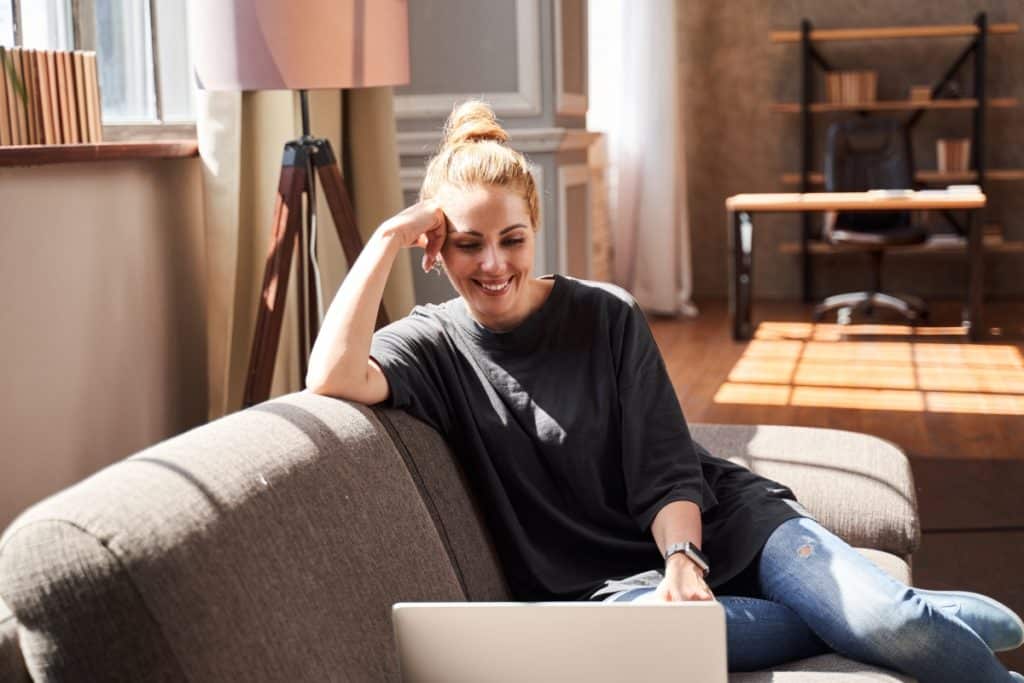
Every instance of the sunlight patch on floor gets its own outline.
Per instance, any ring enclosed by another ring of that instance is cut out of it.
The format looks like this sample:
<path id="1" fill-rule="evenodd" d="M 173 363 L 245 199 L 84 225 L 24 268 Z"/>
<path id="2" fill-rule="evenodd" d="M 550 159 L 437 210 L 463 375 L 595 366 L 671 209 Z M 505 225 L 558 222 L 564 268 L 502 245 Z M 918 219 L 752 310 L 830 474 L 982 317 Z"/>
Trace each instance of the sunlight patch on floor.
<path id="1" fill-rule="evenodd" d="M 715 403 L 904 411 L 1012 415 L 1024 415 L 1024 358 L 1016 346 L 919 341 L 921 337 L 933 338 L 943 335 L 963 336 L 962 327 L 930 328 L 899 325 L 854 325 L 848 326 L 771 322 L 762 324 L 714 397 Z"/>

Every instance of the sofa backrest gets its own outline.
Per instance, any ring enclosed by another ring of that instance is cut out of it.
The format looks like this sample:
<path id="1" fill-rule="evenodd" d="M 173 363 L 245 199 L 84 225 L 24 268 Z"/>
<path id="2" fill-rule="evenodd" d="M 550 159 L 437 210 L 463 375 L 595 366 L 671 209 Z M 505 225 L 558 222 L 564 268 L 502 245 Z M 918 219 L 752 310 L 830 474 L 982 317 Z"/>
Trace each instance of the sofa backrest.
<path id="1" fill-rule="evenodd" d="M 369 408 L 304 392 L 279 398 L 190 431 L 118 463 L 27 510 L 0 538 L 0 593 L 18 618 L 20 643 L 28 669 L 36 680 L 260 681 L 303 680 L 363 681 L 399 679 L 390 620 L 390 605 L 397 601 L 508 599 L 494 555 L 450 453 L 435 432 L 403 414 Z"/>

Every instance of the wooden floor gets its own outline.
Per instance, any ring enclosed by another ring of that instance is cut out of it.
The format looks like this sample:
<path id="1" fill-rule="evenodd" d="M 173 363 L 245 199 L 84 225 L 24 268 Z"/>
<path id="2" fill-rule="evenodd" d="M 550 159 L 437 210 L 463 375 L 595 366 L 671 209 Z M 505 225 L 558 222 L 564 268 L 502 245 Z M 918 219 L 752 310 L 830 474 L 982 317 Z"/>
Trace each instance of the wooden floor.
<path id="1" fill-rule="evenodd" d="M 904 448 L 912 462 L 923 532 L 922 544 L 914 559 L 914 581 L 921 587 L 970 589 L 987 593 L 1024 614 L 1024 350 L 1024 302 L 986 304 L 986 326 L 995 334 L 983 343 L 968 343 L 957 323 L 958 305 L 933 304 L 930 326 L 913 329 L 894 319 L 872 326 L 811 325 L 809 306 L 792 303 L 759 303 L 754 306 L 755 338 L 748 342 L 733 341 L 725 302 L 698 304 L 701 314 L 693 319 L 648 318 L 689 422 L 807 425 L 859 431 L 885 438 Z M 1024 671 L 1024 647 L 1000 657 L 1011 667 Z"/>

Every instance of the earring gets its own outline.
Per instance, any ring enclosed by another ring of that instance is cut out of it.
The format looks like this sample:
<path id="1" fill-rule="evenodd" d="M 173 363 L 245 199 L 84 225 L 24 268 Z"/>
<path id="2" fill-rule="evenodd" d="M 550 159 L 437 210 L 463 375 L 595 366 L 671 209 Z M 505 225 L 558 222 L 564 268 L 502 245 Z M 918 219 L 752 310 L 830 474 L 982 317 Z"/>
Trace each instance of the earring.
<path id="1" fill-rule="evenodd" d="M 444 272 L 444 267 L 442 262 L 438 259 L 436 259 L 431 269 L 434 272 L 440 277 Z"/>

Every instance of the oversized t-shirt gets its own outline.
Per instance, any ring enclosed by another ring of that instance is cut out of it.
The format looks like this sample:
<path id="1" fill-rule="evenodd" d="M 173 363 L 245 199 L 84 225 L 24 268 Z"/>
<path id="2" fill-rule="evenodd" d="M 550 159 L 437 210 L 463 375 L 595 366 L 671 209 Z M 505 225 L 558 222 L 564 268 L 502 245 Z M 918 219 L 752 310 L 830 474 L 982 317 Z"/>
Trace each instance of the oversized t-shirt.
<path id="1" fill-rule="evenodd" d="M 703 550 L 711 563 L 708 583 L 713 589 L 737 575 L 750 562 L 779 523 L 802 513 L 790 489 L 713 455 L 692 440 L 664 364 L 643 313 L 631 295 L 617 286 L 556 275 L 547 299 L 516 328 L 495 333 L 472 319 L 461 297 L 437 305 L 416 306 L 409 315 L 375 332 L 370 353 L 386 375 L 391 393 L 383 405 L 404 409 L 442 433 L 468 477 L 493 538 L 515 600 L 584 600 L 608 579 L 621 578 L 664 565 L 650 528 L 657 513 L 671 501 L 693 501 L 702 510 Z"/>

